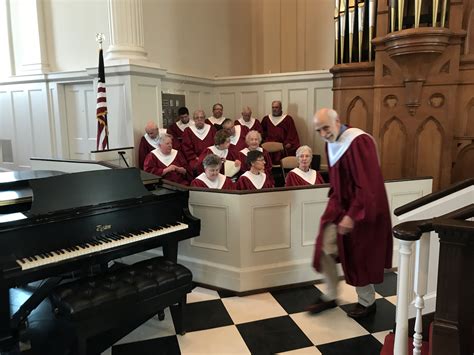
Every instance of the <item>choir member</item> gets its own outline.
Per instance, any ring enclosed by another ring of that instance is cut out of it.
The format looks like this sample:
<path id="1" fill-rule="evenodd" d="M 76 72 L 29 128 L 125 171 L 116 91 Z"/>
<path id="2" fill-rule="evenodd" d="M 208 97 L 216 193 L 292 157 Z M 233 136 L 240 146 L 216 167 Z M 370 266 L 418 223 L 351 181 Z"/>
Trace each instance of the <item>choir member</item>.
<path id="1" fill-rule="evenodd" d="M 257 150 L 263 153 L 265 161 L 265 172 L 273 181 L 272 172 L 272 163 L 271 158 L 269 153 L 260 146 L 262 139 L 261 134 L 257 131 L 254 130 L 247 133 L 246 137 L 246 141 L 247 147 L 241 150 L 239 153 L 240 154 L 239 159 L 242 163 L 241 168 L 241 172 L 249 171 L 250 167 L 246 162 L 248 152 L 251 151 Z"/>
<path id="2" fill-rule="evenodd" d="M 250 107 L 246 106 L 247 107 L 244 107 L 241 113 L 242 116 L 237 120 L 235 122 L 236 125 L 241 125 L 247 127 L 249 131 L 254 130 L 258 131 L 261 134 L 263 134 L 263 130 L 260 121 L 253 117 L 252 116 L 252 112 Z"/>
<path id="3" fill-rule="evenodd" d="M 262 120 L 263 136 L 264 142 L 281 142 L 283 145 L 288 156 L 295 155 L 296 150 L 300 144 L 298 134 L 292 117 L 287 114 L 283 114 L 281 101 L 272 101 L 272 114 L 265 116 Z M 286 153 L 276 152 L 271 154 L 273 164 L 279 164 L 280 160 L 285 156 Z"/>
<path id="4" fill-rule="evenodd" d="M 270 177 L 264 172 L 265 168 L 265 161 L 264 156 L 262 152 L 258 150 L 249 151 L 247 155 L 247 163 L 251 169 L 240 176 L 237 182 L 237 190 L 257 190 L 266 188 L 270 188 L 274 187 L 274 184 Z"/>
<path id="5" fill-rule="evenodd" d="M 188 185 L 192 179 L 191 174 L 186 170 L 187 163 L 183 155 L 172 147 L 172 143 L 173 137 L 168 134 L 161 134 L 158 139 L 158 147 L 150 152 L 145 159 L 144 166 L 144 170 L 148 172 L 162 177 L 168 180 L 185 185 Z"/>
<path id="6" fill-rule="evenodd" d="M 212 125 L 205 123 L 205 112 L 202 110 L 196 110 L 193 115 L 194 125 L 191 125 L 184 130 L 182 138 L 182 151 L 186 159 L 191 170 L 194 170 L 197 166 L 200 154 L 208 147 L 214 145 L 214 136 L 216 132 L 215 128 Z"/>
<path id="7" fill-rule="evenodd" d="M 342 124 L 336 111 L 325 108 L 318 111 L 314 117 L 315 129 L 326 142 L 330 181 L 329 200 L 320 221 L 320 229 L 316 240 L 313 267 L 324 274 L 327 282 L 326 292 L 307 309 L 314 314 L 336 306 L 338 276 L 336 258 L 341 262 L 346 283 L 355 287 L 359 302 L 346 313 L 350 317 L 360 319 L 376 312 L 375 293 L 374 284 L 382 283 L 384 279 L 384 270 L 392 267 L 392 236 L 390 211 L 374 138 L 358 128 L 352 128 Z"/>
<path id="8" fill-rule="evenodd" d="M 217 131 L 221 129 L 222 129 L 222 124 L 225 119 L 226 119 L 223 115 L 223 105 L 219 103 L 217 103 L 212 106 L 213 115 L 211 116 L 206 119 L 206 123 L 213 125 L 216 130 Z"/>
<path id="9" fill-rule="evenodd" d="M 240 168 L 241 163 L 238 152 L 229 149 L 230 143 L 230 139 L 229 134 L 226 130 L 222 129 L 218 131 L 214 137 L 214 145 L 207 148 L 201 153 L 197 167 L 197 172 L 199 173 L 203 172 L 202 163 L 206 156 L 210 154 L 216 155 L 220 157 L 223 164 L 227 160 L 234 161 L 236 168 Z M 221 173 L 224 173 L 224 167 L 222 163 L 221 169 Z"/>
<path id="10" fill-rule="evenodd" d="M 296 155 L 298 166 L 290 171 L 287 175 L 285 181 L 285 187 L 298 186 L 305 186 L 310 185 L 323 184 L 324 181 L 320 174 L 319 175 L 315 169 L 311 169 L 311 163 L 313 154 L 311 149 L 308 145 L 303 145 L 296 150 Z"/>
<path id="11" fill-rule="evenodd" d="M 249 131 L 247 127 L 239 125 L 234 125 L 234 122 L 230 119 L 225 119 L 222 124 L 223 129 L 229 133 L 230 137 L 230 145 L 229 149 L 233 151 L 238 152 L 243 149 L 247 146 L 245 140 L 246 135 Z"/>
<path id="12" fill-rule="evenodd" d="M 188 108 L 184 107 L 180 107 L 178 110 L 178 120 L 168 127 L 167 132 L 173 136 L 173 148 L 179 151 L 181 146 L 183 133 L 186 128 L 194 124 L 194 121 L 190 120 Z"/>
<path id="13" fill-rule="evenodd" d="M 144 166 L 144 162 L 147 155 L 153 150 L 157 148 L 157 143 L 159 132 L 158 127 L 154 121 L 149 121 L 145 127 L 145 133 L 140 140 L 138 152 L 139 156 L 139 168 L 143 170 Z"/>
<path id="14" fill-rule="evenodd" d="M 203 162 L 204 172 L 199 175 L 191 182 L 191 186 L 204 188 L 208 188 L 228 190 L 235 190 L 234 183 L 230 180 L 231 179 L 220 173 L 222 162 L 220 157 L 214 154 L 209 154 L 204 158 Z"/>

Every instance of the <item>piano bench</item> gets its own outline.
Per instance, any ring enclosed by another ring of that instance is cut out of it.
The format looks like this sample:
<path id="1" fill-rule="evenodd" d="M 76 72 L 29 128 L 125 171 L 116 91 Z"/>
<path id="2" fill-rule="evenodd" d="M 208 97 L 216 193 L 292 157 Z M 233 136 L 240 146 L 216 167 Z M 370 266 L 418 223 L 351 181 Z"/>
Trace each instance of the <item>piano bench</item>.
<path id="1" fill-rule="evenodd" d="M 176 332 L 182 336 L 185 332 L 183 318 L 183 309 L 186 303 L 186 296 L 193 288 L 191 271 L 185 267 L 168 260 L 163 257 L 157 257 L 131 265 L 126 265 L 112 271 L 92 277 L 72 281 L 58 286 L 52 293 L 51 298 L 56 316 L 71 321 L 76 328 L 78 341 L 78 353 L 82 355 L 92 353 L 88 348 L 87 339 L 98 335 L 104 332 L 110 332 L 120 327 L 121 337 L 153 316 L 159 314 L 160 320 L 164 308 L 177 304 L 174 322 Z M 93 353 L 100 352 L 94 349 Z M 126 325 L 128 329 L 122 329 Z"/>

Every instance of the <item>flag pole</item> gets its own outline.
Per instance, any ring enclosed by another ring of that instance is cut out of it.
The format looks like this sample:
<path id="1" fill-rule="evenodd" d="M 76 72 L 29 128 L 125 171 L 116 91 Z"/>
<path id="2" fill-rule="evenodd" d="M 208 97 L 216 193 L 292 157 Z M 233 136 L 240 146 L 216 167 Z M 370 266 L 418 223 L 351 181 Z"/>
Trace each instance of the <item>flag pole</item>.
<path id="1" fill-rule="evenodd" d="M 105 75 L 105 70 L 104 65 L 102 44 L 105 37 L 103 33 L 96 33 L 96 40 L 99 46 L 99 55 L 98 74 L 97 95 L 97 99 L 96 116 L 98 124 L 97 137 L 97 150 L 101 149 L 102 150 L 109 149 L 108 129 L 107 116 L 107 102 L 106 98 Z"/>

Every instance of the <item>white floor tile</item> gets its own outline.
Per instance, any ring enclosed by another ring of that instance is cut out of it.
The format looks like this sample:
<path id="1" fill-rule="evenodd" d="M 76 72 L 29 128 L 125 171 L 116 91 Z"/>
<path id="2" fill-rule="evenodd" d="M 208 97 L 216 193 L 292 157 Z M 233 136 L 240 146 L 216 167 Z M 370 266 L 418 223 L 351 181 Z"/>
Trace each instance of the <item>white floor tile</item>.
<path id="1" fill-rule="evenodd" d="M 348 317 L 344 311 L 340 308 L 334 308 L 315 315 L 310 314 L 306 312 L 298 313 L 290 315 L 295 322 L 312 342 L 316 345 L 328 343 L 350 338 L 369 334 L 365 329 L 354 320 Z"/>
<path id="2" fill-rule="evenodd" d="M 321 352 L 315 347 L 310 347 L 306 348 L 303 348 L 286 352 L 281 353 L 277 353 L 277 354 L 282 355 L 321 355 Z"/>
<path id="3" fill-rule="evenodd" d="M 195 287 L 192 292 L 187 295 L 187 303 L 199 302 L 204 301 L 219 299 L 220 298 L 217 292 L 213 290 L 207 289 L 200 287 Z"/>
<path id="4" fill-rule="evenodd" d="M 376 333 L 372 333 L 372 337 L 373 336 L 382 344 L 383 344 L 386 336 L 388 334 L 392 331 L 388 330 L 387 331 L 383 331 Z"/>
<path id="5" fill-rule="evenodd" d="M 286 311 L 284 310 L 271 294 L 269 292 L 242 297 L 235 297 L 223 298 L 222 301 L 230 315 L 234 323 L 237 324 L 275 317 L 287 315 Z"/>
<path id="6" fill-rule="evenodd" d="M 250 354 L 250 352 L 236 327 L 234 325 L 230 326 L 222 327 L 205 330 L 186 333 L 184 336 L 179 336 L 177 337 L 182 355 L 206 354 L 207 355 L 216 354 L 220 355 L 243 354 Z"/>
<path id="7" fill-rule="evenodd" d="M 396 307 L 397 303 L 397 297 L 395 294 L 394 296 L 386 297 L 386 300 L 395 305 Z"/>
<path id="8" fill-rule="evenodd" d="M 136 329 L 117 342 L 116 344 L 121 344 L 140 341 L 150 339 L 174 335 L 176 334 L 171 314 L 169 308 L 165 308 L 165 319 L 162 321 L 158 320 L 157 316 L 155 316 L 144 323 Z"/>

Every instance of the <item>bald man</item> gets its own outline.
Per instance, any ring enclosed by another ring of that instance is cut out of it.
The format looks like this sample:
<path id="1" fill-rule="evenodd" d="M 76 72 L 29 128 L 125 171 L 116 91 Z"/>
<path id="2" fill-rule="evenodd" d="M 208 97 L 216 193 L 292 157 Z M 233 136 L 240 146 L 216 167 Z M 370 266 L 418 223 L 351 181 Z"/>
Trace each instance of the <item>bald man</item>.
<path id="1" fill-rule="evenodd" d="M 244 107 L 241 113 L 242 116 L 237 120 L 235 121 L 235 125 L 241 125 L 247 127 L 249 131 L 253 130 L 258 131 L 261 135 L 263 134 L 263 130 L 260 121 L 252 117 L 252 111 L 250 107 L 246 106 L 247 107 Z"/>
<path id="2" fill-rule="evenodd" d="M 144 168 L 144 162 L 146 157 L 150 152 L 158 147 L 158 137 L 159 131 L 158 127 L 155 122 L 149 121 L 145 127 L 145 135 L 141 138 L 138 151 L 139 159 L 139 168 L 143 170 Z"/>
<path id="3" fill-rule="evenodd" d="M 272 113 L 264 117 L 261 123 L 263 130 L 263 138 L 264 142 L 281 142 L 285 149 L 286 155 L 293 156 L 295 155 L 297 149 L 300 145 L 299 137 L 296 128 L 293 118 L 287 114 L 283 114 L 281 101 L 276 100 L 272 102 Z M 271 153 L 273 164 L 280 164 L 280 161 L 285 155 L 279 152 Z"/>
<path id="4" fill-rule="evenodd" d="M 335 259 L 340 260 L 347 284 L 355 286 L 358 297 L 358 302 L 355 307 L 347 312 L 348 317 L 362 318 L 374 313 L 376 309 L 374 284 L 384 282 L 384 268 L 391 268 L 392 254 L 392 241 L 390 212 L 383 178 L 379 163 L 375 141 L 372 136 L 357 128 L 353 128 L 342 124 L 336 111 L 324 107 L 314 115 L 314 128 L 326 142 L 326 149 L 328 160 L 330 187 L 329 200 L 320 222 L 320 229 L 316 242 L 313 264 L 316 270 L 324 274 L 327 284 L 327 292 L 308 308 L 310 312 L 317 313 L 336 306 L 337 288 L 338 278 Z"/>

